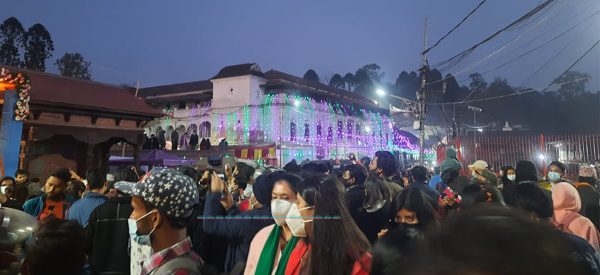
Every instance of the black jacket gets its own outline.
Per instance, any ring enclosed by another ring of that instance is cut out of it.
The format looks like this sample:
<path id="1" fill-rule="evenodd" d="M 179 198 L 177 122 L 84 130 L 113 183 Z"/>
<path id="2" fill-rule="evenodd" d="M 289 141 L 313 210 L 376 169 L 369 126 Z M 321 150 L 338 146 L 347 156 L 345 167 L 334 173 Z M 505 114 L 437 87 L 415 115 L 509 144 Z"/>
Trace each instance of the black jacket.
<path id="1" fill-rule="evenodd" d="M 208 234 L 204 232 L 203 227 L 204 204 L 205 204 L 207 188 L 199 189 L 200 193 L 200 201 L 194 210 L 193 218 L 188 225 L 187 232 L 191 239 L 193 245 L 192 250 L 198 254 L 204 261 L 204 267 L 210 266 L 214 268 L 219 272 L 223 272 L 224 270 L 226 253 L 227 253 L 228 242 L 227 238 L 214 234 Z"/>
<path id="2" fill-rule="evenodd" d="M 110 199 L 93 210 L 90 216 L 86 230 L 86 252 L 89 256 L 89 263 L 93 268 L 95 274 L 130 274 L 129 240 L 128 219 L 133 210 L 131 204 L 131 197 L 116 197 Z"/>
<path id="3" fill-rule="evenodd" d="M 204 211 L 205 218 L 203 222 L 203 228 L 205 233 L 214 234 L 227 238 L 229 240 L 225 264 L 225 271 L 230 272 L 237 263 L 245 263 L 248 257 L 250 244 L 255 235 L 263 228 L 274 223 L 271 212 L 270 205 L 262 208 L 241 213 L 231 210 L 227 212 L 222 206 L 220 202 L 221 194 L 208 192 L 205 204 Z"/>
<path id="4" fill-rule="evenodd" d="M 355 219 L 359 228 L 367 238 L 372 245 L 376 242 L 378 238 L 377 234 L 383 229 L 387 228 L 390 224 L 393 213 L 392 206 L 392 202 L 388 201 L 385 201 L 381 208 L 374 211 L 373 210 L 369 211 L 363 208 L 357 214 L 359 215 Z"/>
<path id="5" fill-rule="evenodd" d="M 600 228 L 600 195 L 596 189 L 592 186 L 587 184 L 579 184 L 576 188 L 580 196 L 582 208 L 579 212 L 582 215 L 590 219 L 594 225 L 598 228 Z"/>

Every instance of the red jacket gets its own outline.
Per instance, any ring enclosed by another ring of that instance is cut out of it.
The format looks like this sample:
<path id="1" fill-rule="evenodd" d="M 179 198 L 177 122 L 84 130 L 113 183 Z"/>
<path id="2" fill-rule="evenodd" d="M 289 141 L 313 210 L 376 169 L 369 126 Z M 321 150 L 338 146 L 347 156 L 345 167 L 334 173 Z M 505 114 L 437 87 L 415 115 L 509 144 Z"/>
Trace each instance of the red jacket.
<path id="1" fill-rule="evenodd" d="M 307 242 L 301 240 L 297 244 L 290 256 L 285 271 L 285 275 L 298 275 L 306 264 L 302 262 L 302 258 L 310 249 L 310 244 L 306 243 Z M 365 252 L 360 259 L 354 262 L 352 270 L 351 275 L 369 275 L 371 268 L 372 258 L 371 253 Z"/>

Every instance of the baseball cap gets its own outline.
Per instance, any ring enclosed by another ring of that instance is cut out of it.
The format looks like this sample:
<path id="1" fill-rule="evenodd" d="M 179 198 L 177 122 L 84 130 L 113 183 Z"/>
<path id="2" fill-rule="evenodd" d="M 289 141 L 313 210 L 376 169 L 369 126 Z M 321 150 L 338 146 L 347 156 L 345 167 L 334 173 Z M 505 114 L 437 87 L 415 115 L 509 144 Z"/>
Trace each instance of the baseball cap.
<path id="1" fill-rule="evenodd" d="M 167 214 L 167 216 L 174 218 L 185 218 L 192 214 L 193 207 L 199 203 L 199 192 L 193 180 L 189 177 L 171 168 L 153 168 L 147 176 L 139 182 L 128 182 L 122 181 L 115 183 L 115 188 L 120 191 L 129 195 L 141 197 L 145 202 L 149 202 L 161 211 Z"/>
<path id="2" fill-rule="evenodd" d="M 468 166 L 469 169 L 476 170 L 484 170 L 488 168 L 488 164 L 485 161 L 481 160 L 477 160 L 472 164 Z"/>

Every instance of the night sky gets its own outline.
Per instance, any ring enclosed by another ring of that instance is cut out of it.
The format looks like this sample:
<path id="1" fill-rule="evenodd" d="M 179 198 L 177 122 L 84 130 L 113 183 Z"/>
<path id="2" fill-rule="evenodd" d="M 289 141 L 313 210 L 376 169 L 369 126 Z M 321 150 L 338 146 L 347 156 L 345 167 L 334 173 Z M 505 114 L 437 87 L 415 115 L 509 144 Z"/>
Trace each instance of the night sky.
<path id="1" fill-rule="evenodd" d="M 163 84 L 207 79 L 215 75 L 223 66 L 249 62 L 259 63 L 265 72 L 271 68 L 301 76 L 309 68 L 315 69 L 322 78 L 338 73 L 353 72 L 363 64 L 378 63 L 386 74 L 386 80 L 393 82 L 400 71 L 417 69 L 421 61 L 420 52 L 423 46 L 423 22 L 425 17 L 429 17 L 429 44 L 438 39 L 481 1 L 477 0 L 448 1 L 444 0 L 377 0 L 361 1 L 339 0 L 307 0 L 297 1 L 275 0 L 230 0 L 226 1 L 190 0 L 164 1 L 126 0 L 83 1 L 79 0 L 12 0 L 9 7 L 0 9 L 0 20 L 15 16 L 27 27 L 35 23 L 43 23 L 52 35 L 55 45 L 54 57 L 48 63 L 50 72 L 58 71 L 52 63 L 66 52 L 80 52 L 93 63 L 92 74 L 94 80 L 118 84 L 140 82 L 142 87 Z M 594 12 L 600 10 L 600 0 L 560 0 L 532 24 L 507 33 L 477 51 L 457 67 L 443 73 L 457 73 L 466 68 L 456 79 L 463 80 L 472 72 L 489 69 L 553 37 Z M 600 38 L 600 14 L 543 48 L 514 63 L 484 76 L 490 81 L 496 76 L 507 77 L 511 85 L 543 88 Z M 489 0 L 475 15 L 430 54 L 430 64 L 434 65 L 469 47 L 511 22 L 543 1 L 537 0 Z M 594 49 L 576 69 L 590 73 L 594 77 L 589 88 L 600 88 L 600 47 Z M 564 46 L 565 50 L 536 75 L 531 74 L 549 60 Z M 475 67 L 470 66 L 508 43 L 506 48 Z"/>

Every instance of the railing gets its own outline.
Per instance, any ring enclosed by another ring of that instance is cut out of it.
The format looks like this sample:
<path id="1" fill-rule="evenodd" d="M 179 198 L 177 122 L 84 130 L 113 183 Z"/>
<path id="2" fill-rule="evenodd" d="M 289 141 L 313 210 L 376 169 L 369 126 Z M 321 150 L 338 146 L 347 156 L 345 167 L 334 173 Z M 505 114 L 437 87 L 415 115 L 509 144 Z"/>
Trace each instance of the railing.
<path id="1" fill-rule="evenodd" d="M 497 170 L 502 166 L 507 165 L 515 165 L 520 160 L 530 160 L 535 162 L 540 170 L 553 160 L 558 160 L 568 165 L 571 174 L 576 172 L 580 164 L 590 164 L 594 163 L 600 159 L 600 133 L 589 134 L 548 135 L 527 133 L 509 132 L 491 132 L 489 133 L 477 133 L 476 140 L 476 146 L 473 146 L 473 135 L 460 136 L 461 150 L 464 163 L 472 163 L 478 159 L 485 160 L 492 167 Z"/>

